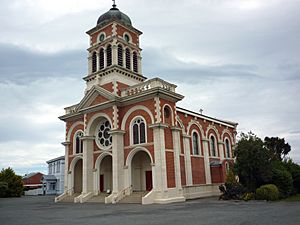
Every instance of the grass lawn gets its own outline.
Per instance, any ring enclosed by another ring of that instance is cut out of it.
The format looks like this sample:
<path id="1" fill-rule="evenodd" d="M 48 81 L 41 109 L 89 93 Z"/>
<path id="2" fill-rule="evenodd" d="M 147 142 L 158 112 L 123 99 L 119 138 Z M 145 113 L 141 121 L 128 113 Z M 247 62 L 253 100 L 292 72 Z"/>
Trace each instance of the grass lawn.
<path id="1" fill-rule="evenodd" d="M 289 197 L 285 199 L 282 200 L 285 201 L 300 201 L 300 194 L 296 194 L 298 195 L 294 195 Z"/>

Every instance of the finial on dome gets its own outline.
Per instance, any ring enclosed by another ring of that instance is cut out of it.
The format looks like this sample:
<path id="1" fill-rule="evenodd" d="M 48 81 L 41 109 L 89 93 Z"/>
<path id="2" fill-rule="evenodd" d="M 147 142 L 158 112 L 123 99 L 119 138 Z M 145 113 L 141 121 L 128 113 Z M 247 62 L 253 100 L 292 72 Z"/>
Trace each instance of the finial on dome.
<path id="1" fill-rule="evenodd" d="M 113 8 L 116 8 L 116 5 L 115 0 L 111 0 L 113 1 L 113 6 L 112 4 Z"/>

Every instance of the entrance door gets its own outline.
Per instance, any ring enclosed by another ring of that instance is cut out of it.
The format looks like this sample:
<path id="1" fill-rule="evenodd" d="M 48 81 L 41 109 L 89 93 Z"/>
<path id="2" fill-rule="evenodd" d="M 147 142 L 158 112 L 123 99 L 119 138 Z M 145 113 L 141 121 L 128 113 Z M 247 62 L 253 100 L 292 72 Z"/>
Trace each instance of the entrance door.
<path id="1" fill-rule="evenodd" d="M 148 191 L 152 190 L 153 187 L 152 182 L 152 171 L 148 171 L 144 172 L 146 173 L 146 190 Z"/>
<path id="2" fill-rule="evenodd" d="M 104 175 L 100 175 L 100 192 L 103 192 L 104 190 Z"/>

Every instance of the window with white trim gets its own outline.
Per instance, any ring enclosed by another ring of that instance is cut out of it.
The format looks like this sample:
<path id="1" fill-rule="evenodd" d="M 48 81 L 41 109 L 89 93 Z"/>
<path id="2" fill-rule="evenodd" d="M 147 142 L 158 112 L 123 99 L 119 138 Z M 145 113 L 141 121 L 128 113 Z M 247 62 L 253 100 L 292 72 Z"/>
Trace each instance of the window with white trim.
<path id="1" fill-rule="evenodd" d="M 135 119 L 132 124 L 132 132 L 133 144 L 138 144 L 145 143 L 146 141 L 146 127 L 144 119 L 143 119 L 140 117 L 139 117 Z"/>
<path id="2" fill-rule="evenodd" d="M 103 119 L 99 124 L 97 129 L 96 138 L 96 142 L 100 148 L 104 148 L 105 149 L 109 148 L 112 144 L 112 135 L 109 133 L 111 129 L 111 125 L 109 121 L 107 119 Z"/>
<path id="3" fill-rule="evenodd" d="M 228 139 L 226 137 L 225 141 L 225 145 L 226 155 L 227 158 L 230 158 L 230 154 L 231 156 L 230 151 L 230 143 Z"/>
<path id="4" fill-rule="evenodd" d="M 199 141 L 199 137 L 198 133 L 194 131 L 192 134 L 192 138 L 193 154 L 196 155 L 200 155 Z"/>
<path id="5" fill-rule="evenodd" d="M 82 131 L 78 131 L 77 133 L 76 131 L 75 138 L 75 154 L 78 154 L 83 152 L 83 141 L 80 139 L 83 137 L 83 133 Z"/>
<path id="6" fill-rule="evenodd" d="M 212 135 L 211 134 L 210 141 L 210 146 L 211 156 L 216 157 L 217 156 L 216 145 L 216 140 L 214 136 Z"/>

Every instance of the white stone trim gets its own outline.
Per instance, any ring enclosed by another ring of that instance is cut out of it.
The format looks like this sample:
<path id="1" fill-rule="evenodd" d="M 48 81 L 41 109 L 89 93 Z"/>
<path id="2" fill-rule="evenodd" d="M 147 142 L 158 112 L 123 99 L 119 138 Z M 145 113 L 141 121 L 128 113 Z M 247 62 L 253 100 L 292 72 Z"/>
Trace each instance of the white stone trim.
<path id="1" fill-rule="evenodd" d="M 219 142 L 220 140 L 220 135 L 218 131 L 215 126 L 210 124 L 207 128 L 205 137 L 207 138 L 209 138 L 211 135 L 209 135 L 209 137 L 208 136 L 209 131 L 211 130 L 215 131 L 215 132 L 217 136 L 216 142 Z"/>
<path id="2" fill-rule="evenodd" d="M 185 135 L 186 135 L 186 133 L 184 125 L 182 121 L 178 115 L 176 117 L 176 121 L 177 121 L 182 130 L 182 134 Z"/>
<path id="3" fill-rule="evenodd" d="M 221 140 L 224 141 L 225 139 L 224 138 L 225 134 L 228 134 L 231 140 L 230 139 L 232 145 L 234 143 L 234 139 L 229 129 L 228 130 L 227 128 L 223 130 L 221 136 Z"/>
<path id="4" fill-rule="evenodd" d="M 73 189 L 71 192 L 73 193 L 74 191 L 74 174 L 75 176 L 74 171 L 76 163 L 81 159 L 82 161 L 83 159 L 82 154 L 80 155 L 78 155 L 73 158 L 70 164 L 70 171 L 69 169 L 70 175 L 68 172 L 68 178 L 70 179 L 65 179 L 65 182 L 68 182 L 68 189 Z M 66 166 L 68 166 L 67 164 Z M 83 171 L 83 168 L 82 169 Z"/>
<path id="5" fill-rule="evenodd" d="M 68 142 L 72 142 L 70 141 L 71 137 L 71 133 L 72 133 L 74 128 L 79 125 L 83 125 L 84 127 L 84 122 L 80 121 L 78 121 L 74 123 L 70 128 L 66 136 L 67 137 L 66 140 Z"/>
<path id="6" fill-rule="evenodd" d="M 147 112 L 150 117 L 152 125 L 154 122 L 154 118 L 152 112 L 146 107 L 142 105 L 137 105 L 135 106 L 134 106 L 127 111 L 123 118 L 121 126 L 121 130 L 125 130 L 125 126 L 128 118 L 134 111 L 138 110 L 142 110 L 146 112 Z"/>
<path id="7" fill-rule="evenodd" d="M 104 113 L 98 113 L 94 115 L 90 118 L 90 119 L 86 127 L 87 129 L 85 130 L 85 134 L 86 136 L 93 135 L 95 134 L 93 133 L 91 133 L 91 127 L 96 120 L 101 117 L 103 117 L 107 119 L 110 123 L 112 126 L 112 122 L 108 115 Z"/>
<path id="8" fill-rule="evenodd" d="M 201 134 L 201 137 L 202 139 L 206 137 L 204 134 L 204 131 L 201 125 L 198 121 L 191 119 L 191 120 L 188 124 L 187 131 L 187 135 L 191 135 L 190 130 L 192 125 L 196 125 L 199 129 Z"/>
<path id="9" fill-rule="evenodd" d="M 155 97 L 154 100 L 155 104 L 154 102 L 155 113 L 156 123 L 160 123 L 161 121 L 161 112 L 160 101 L 159 97 Z"/>

